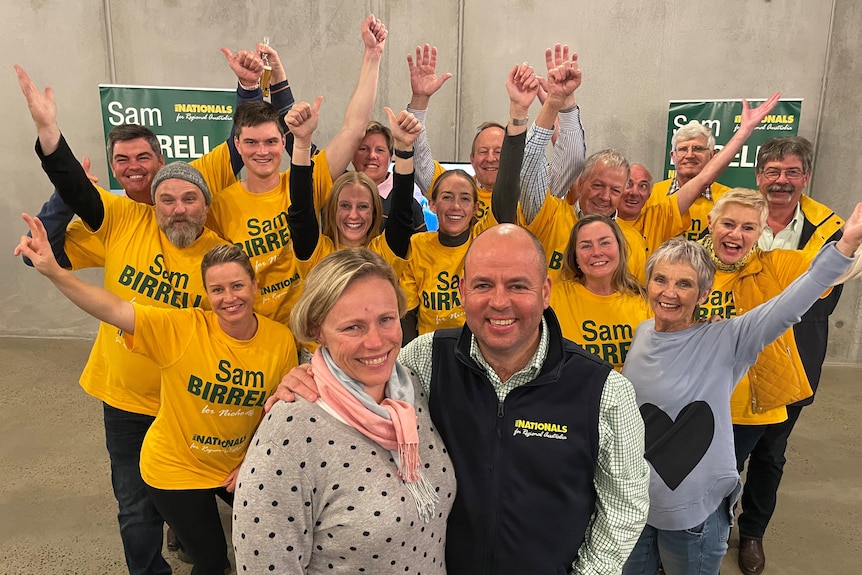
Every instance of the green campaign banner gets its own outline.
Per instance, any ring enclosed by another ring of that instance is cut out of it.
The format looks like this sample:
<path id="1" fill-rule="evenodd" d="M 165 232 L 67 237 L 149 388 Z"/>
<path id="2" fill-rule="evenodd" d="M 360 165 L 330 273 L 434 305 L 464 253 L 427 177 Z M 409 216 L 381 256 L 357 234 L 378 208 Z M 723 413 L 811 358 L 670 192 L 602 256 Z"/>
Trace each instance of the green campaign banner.
<path id="1" fill-rule="evenodd" d="M 139 124 L 152 130 L 158 137 L 166 162 L 179 161 L 191 161 L 204 155 L 223 142 L 230 134 L 236 98 L 235 90 L 222 89 L 184 88 L 117 85 L 99 85 L 103 125 L 105 136 L 115 127 L 124 124 Z M 120 186 L 110 175 L 110 189 L 119 191 Z"/>
<path id="2" fill-rule="evenodd" d="M 716 141 L 716 150 L 720 150 L 732 137 L 741 123 L 742 100 L 717 100 L 707 101 L 679 100 L 669 102 L 664 179 L 674 178 L 675 171 L 670 156 L 672 137 L 676 130 L 693 120 L 700 122 L 711 129 Z M 771 138 L 797 135 L 803 99 L 782 99 L 751 135 L 724 173 L 718 178 L 719 182 L 730 187 L 756 188 L 754 169 L 758 150 L 763 143 Z M 764 100 L 749 100 L 749 104 L 754 108 Z"/>

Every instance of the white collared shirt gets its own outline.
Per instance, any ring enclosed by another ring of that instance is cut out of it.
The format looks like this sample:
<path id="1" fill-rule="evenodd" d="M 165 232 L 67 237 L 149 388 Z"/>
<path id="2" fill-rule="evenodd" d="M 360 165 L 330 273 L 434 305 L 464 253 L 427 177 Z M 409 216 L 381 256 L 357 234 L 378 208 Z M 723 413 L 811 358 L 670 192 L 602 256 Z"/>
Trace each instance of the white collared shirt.
<path id="1" fill-rule="evenodd" d="M 781 249 L 794 250 L 798 249 L 799 242 L 801 238 L 804 219 L 799 203 L 797 203 L 796 209 L 793 217 L 786 227 L 775 234 L 769 226 L 765 227 L 758 241 L 758 245 L 762 250 L 769 251 L 777 249 Z"/>

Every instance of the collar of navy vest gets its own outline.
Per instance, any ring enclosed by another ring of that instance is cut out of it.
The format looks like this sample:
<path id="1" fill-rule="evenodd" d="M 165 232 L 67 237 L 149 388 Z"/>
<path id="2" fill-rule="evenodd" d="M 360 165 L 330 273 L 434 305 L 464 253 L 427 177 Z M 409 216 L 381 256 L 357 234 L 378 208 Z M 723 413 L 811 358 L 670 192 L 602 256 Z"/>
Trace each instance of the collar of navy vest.
<path id="1" fill-rule="evenodd" d="M 537 384 L 546 383 L 557 378 L 563 366 L 565 341 L 563 338 L 560 325 L 553 310 L 549 307 L 544 310 L 543 315 L 549 332 L 547 356 L 544 361 L 539 376 L 531 384 Z M 455 355 L 458 360 L 471 370 L 484 374 L 484 370 L 476 363 L 470 355 L 471 340 L 473 335 L 466 322 L 461 329 L 455 348 Z M 550 378 L 544 376 L 549 374 L 555 377 Z"/>

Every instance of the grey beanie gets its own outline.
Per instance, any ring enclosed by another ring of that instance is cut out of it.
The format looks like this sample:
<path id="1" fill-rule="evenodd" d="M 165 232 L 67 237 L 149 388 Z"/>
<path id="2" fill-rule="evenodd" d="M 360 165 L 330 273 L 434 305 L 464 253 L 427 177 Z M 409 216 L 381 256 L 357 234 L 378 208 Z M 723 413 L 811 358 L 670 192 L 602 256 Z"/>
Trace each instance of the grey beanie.
<path id="1" fill-rule="evenodd" d="M 206 205 L 209 206 L 211 202 L 211 194 L 203 177 L 199 171 L 188 163 L 182 162 L 173 162 L 162 167 L 155 176 L 152 183 L 151 190 L 153 201 L 155 204 L 155 192 L 160 183 L 169 179 L 178 179 L 186 181 L 195 185 L 200 189 L 204 197 Z"/>

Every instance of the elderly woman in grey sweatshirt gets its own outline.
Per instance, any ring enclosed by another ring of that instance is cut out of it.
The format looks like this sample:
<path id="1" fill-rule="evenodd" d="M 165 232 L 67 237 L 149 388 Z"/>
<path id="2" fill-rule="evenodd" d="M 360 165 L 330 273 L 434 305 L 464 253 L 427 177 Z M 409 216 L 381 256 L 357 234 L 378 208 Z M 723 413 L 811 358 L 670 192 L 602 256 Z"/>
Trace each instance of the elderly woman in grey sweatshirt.
<path id="1" fill-rule="evenodd" d="M 825 246 L 807 271 L 779 295 L 743 315 L 717 323 L 697 322 L 697 307 L 710 294 L 715 268 L 703 246 L 676 238 L 664 243 L 647 262 L 647 292 L 654 317 L 639 326 L 622 373 L 633 382 L 645 427 L 645 456 L 651 467 L 650 510 L 646 526 L 623 570 L 624 575 L 657 573 L 660 564 L 668 575 L 718 574 L 726 550 L 733 506 L 740 492 L 740 481 L 736 466 L 729 399 L 737 383 L 755 361 L 761 349 L 789 328 L 830 286 L 848 279 L 848 270 L 862 241 L 862 202 L 847 221 L 843 239 Z"/>

